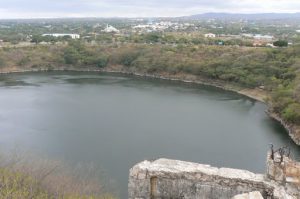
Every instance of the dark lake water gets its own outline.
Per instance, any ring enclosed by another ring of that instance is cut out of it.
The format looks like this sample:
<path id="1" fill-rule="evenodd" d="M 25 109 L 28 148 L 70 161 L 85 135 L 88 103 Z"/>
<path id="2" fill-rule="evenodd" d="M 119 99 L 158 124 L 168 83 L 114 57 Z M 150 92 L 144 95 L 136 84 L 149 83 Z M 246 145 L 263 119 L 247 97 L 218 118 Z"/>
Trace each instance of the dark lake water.
<path id="1" fill-rule="evenodd" d="M 4 75 L 0 77 L 0 144 L 4 150 L 16 147 L 32 151 L 50 158 L 62 160 L 73 165 L 80 163 L 93 163 L 103 170 L 110 179 L 114 180 L 122 198 L 126 198 L 127 190 L 128 170 L 135 164 L 145 159 L 153 159 L 162 157 L 203 163 L 221 167 L 229 167 L 245 169 L 255 172 L 264 172 L 266 155 L 269 142 L 278 146 L 290 146 L 294 157 L 298 158 L 300 154 L 300 148 L 295 145 L 281 126 L 268 117 L 265 113 L 266 106 L 262 103 L 255 101 L 243 96 L 211 87 L 159 80 L 145 79 L 127 76 L 91 73 L 68 73 L 36 73 Z"/>

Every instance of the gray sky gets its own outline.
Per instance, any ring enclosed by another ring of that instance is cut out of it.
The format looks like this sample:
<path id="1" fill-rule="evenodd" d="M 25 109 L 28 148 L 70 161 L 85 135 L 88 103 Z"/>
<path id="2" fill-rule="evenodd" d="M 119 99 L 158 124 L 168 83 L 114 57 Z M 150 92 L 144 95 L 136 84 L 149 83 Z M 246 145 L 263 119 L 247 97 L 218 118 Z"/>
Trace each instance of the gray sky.
<path id="1" fill-rule="evenodd" d="M 220 12 L 243 13 L 290 12 L 300 12 L 300 0 L 0 0 L 0 18 L 44 18 L 63 17 L 143 17 L 166 16 L 182 16 L 194 14 L 198 14 L 208 12 Z"/>

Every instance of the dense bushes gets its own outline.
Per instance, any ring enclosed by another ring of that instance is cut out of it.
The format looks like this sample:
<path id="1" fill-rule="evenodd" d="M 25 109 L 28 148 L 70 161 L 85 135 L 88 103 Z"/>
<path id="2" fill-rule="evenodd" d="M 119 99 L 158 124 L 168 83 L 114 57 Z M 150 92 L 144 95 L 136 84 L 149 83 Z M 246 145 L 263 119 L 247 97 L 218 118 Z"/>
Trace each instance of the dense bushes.
<path id="1" fill-rule="evenodd" d="M 254 50 L 229 47 L 199 46 L 195 48 L 182 46 L 180 48 L 176 47 L 165 47 L 157 45 L 151 46 L 139 46 L 139 49 L 131 47 L 118 48 L 116 53 L 112 54 L 114 64 L 124 65 L 130 67 L 134 66 L 137 70 L 148 72 L 156 72 L 163 71 L 173 73 L 183 72 L 192 74 L 205 76 L 209 78 L 220 79 L 226 81 L 235 83 L 252 88 L 260 86 L 264 86 L 270 90 L 274 88 L 273 84 L 278 85 L 278 82 L 283 84 L 287 81 L 293 80 L 295 75 L 290 67 L 287 67 L 287 62 L 293 62 L 289 59 L 292 59 L 291 55 L 284 55 L 279 50 L 261 49 Z M 283 56 L 287 59 L 282 59 L 282 55 Z"/>
<path id="2" fill-rule="evenodd" d="M 279 41 L 275 41 L 273 44 L 274 46 L 283 47 L 287 47 L 288 46 L 288 42 L 284 40 L 277 40 Z"/>
<path id="3" fill-rule="evenodd" d="M 45 199 L 50 198 L 50 197 L 47 192 L 42 189 L 36 180 L 19 172 L 13 172 L 7 169 L 0 169 L 0 185 L 1 187 L 0 192 L 1 198 L 24 198 L 41 199 Z"/>
<path id="4" fill-rule="evenodd" d="M 285 108 L 284 109 L 282 113 L 283 118 L 287 121 L 295 123 L 300 123 L 300 104 L 295 102 L 290 104 Z"/>
<path id="5" fill-rule="evenodd" d="M 103 68 L 107 66 L 109 60 L 107 56 L 101 56 L 97 58 L 96 59 L 94 63 L 98 66 L 98 67 Z"/>
<path id="6" fill-rule="evenodd" d="M 63 57 L 66 64 L 75 65 L 97 66 L 101 68 L 106 67 L 108 63 L 108 56 L 102 53 L 97 52 L 87 48 L 81 43 L 77 41 L 74 41 L 69 43 L 68 47 L 65 48 Z"/>

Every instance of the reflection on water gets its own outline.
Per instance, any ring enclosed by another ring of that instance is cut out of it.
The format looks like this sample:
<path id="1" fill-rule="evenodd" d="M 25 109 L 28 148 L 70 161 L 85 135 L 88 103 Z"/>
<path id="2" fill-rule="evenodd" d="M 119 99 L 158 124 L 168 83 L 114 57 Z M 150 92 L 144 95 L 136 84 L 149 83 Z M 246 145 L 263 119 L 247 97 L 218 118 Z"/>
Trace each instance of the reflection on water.
<path id="1" fill-rule="evenodd" d="M 18 80 L 18 79 L 6 76 L 5 77 L 4 75 L 0 77 L 0 87 L 4 87 L 17 86 L 39 86 L 36 84 L 29 83 L 27 82 L 22 80 Z"/>
<path id="2" fill-rule="evenodd" d="M 211 87 L 161 80 L 146 79 L 129 76 L 89 73 L 69 73 L 43 73 L 2 75 L 0 83 L 0 142 L 1 146 L 8 149 L 17 145 L 26 149 L 48 156 L 54 159 L 60 159 L 75 165 L 81 162 L 92 162 L 106 171 L 107 175 L 117 181 L 122 198 L 126 198 L 128 171 L 134 164 L 145 159 L 153 159 L 161 157 L 185 160 L 210 164 L 217 166 L 246 169 L 256 172 L 264 172 L 265 158 L 269 143 L 279 146 L 290 146 L 296 159 L 300 157 L 300 150 L 291 140 L 281 125 L 271 119 L 264 113 L 266 105 L 234 93 Z"/>

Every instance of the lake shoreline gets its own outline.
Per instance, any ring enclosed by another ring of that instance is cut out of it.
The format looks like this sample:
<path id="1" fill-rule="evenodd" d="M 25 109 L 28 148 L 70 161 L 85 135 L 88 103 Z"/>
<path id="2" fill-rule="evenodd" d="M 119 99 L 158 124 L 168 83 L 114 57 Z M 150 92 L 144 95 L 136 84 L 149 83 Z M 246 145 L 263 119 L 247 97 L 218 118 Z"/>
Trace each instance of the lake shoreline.
<path id="1" fill-rule="evenodd" d="M 266 103 L 266 98 L 269 96 L 266 92 L 260 89 L 249 89 L 240 87 L 236 85 L 228 84 L 224 85 L 225 82 L 218 80 L 214 80 L 198 76 L 193 75 L 181 74 L 176 75 L 157 73 L 152 74 L 148 73 L 137 72 L 122 70 L 115 70 L 110 68 L 106 69 L 87 69 L 69 68 L 65 68 L 61 69 L 57 68 L 58 69 L 27 69 L 21 70 L 23 69 L 11 70 L 0 70 L 0 74 L 26 73 L 35 72 L 64 72 L 100 72 L 116 74 L 131 75 L 141 77 L 156 79 L 166 80 L 171 81 L 175 81 L 202 85 L 211 86 L 222 89 L 222 90 L 231 91 L 261 102 Z"/>
<path id="2" fill-rule="evenodd" d="M 270 106 L 265 102 L 268 97 L 268 93 L 259 88 L 251 89 L 243 88 L 237 85 L 233 85 L 219 80 L 214 80 L 199 76 L 186 74 L 175 74 L 175 75 L 167 73 L 153 73 L 139 72 L 131 70 L 126 69 L 122 66 L 114 66 L 101 69 L 93 68 L 81 69 L 73 67 L 49 69 L 45 68 L 35 69 L 19 69 L 16 67 L 13 69 L 0 70 L 0 74 L 24 73 L 35 72 L 51 72 L 49 71 L 58 72 L 101 72 L 114 74 L 131 75 L 139 77 L 157 79 L 172 81 L 176 81 L 181 82 L 194 84 L 210 86 L 222 89 L 226 91 L 234 92 L 252 99 L 267 104 L 268 108 L 265 112 L 269 117 L 278 122 L 285 128 L 288 133 L 290 137 L 296 144 L 300 146 L 300 127 L 286 122 L 277 114 L 272 111 Z"/>

